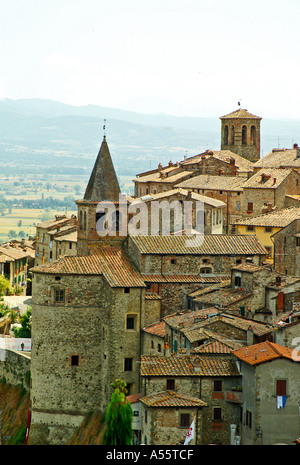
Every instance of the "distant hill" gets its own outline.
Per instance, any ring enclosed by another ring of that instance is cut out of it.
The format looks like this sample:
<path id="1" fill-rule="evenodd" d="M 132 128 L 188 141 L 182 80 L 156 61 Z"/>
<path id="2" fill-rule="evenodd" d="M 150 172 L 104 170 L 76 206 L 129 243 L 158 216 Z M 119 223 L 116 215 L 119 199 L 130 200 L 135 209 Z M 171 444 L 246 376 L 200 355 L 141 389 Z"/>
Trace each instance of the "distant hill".
<path id="1" fill-rule="evenodd" d="M 218 149 L 220 145 L 220 125 L 219 114 L 216 118 L 196 117 L 178 117 L 162 114 L 148 115 L 93 105 L 77 107 L 50 100 L 36 99 L 21 99 L 17 100 L 3 99 L 0 103 L 0 167 L 2 172 L 31 173 L 84 173 L 89 174 L 96 158 L 103 136 L 103 122 L 106 118 L 106 136 L 118 176 L 134 176 L 139 172 L 156 167 L 159 162 L 166 164 L 171 160 L 175 162 L 183 159 L 186 154 L 191 157 L 207 149 Z M 263 119 L 261 133 L 261 151 L 263 156 L 275 147 L 291 147 L 294 141 L 300 143 L 300 121 L 283 121 Z"/>

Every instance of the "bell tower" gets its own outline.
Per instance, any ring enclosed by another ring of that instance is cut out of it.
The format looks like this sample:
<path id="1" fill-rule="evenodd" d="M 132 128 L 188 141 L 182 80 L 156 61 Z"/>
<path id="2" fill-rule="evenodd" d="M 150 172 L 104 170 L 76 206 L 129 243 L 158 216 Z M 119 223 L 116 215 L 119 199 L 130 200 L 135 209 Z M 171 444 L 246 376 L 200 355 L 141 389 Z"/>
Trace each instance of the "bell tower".
<path id="1" fill-rule="evenodd" d="M 120 227 L 121 221 L 127 221 L 125 203 L 122 199 L 119 185 L 105 135 L 104 135 L 102 143 L 89 180 L 83 200 L 76 200 L 78 211 L 78 234 L 77 251 L 78 255 L 86 255 L 88 252 L 88 247 L 92 245 L 120 245 L 125 236 L 126 238 L 126 232 L 123 233 Z M 104 218 L 105 213 L 109 208 L 114 211 L 111 214 L 111 221 L 110 225 L 112 229 L 111 233 L 99 235 L 99 225 L 98 221 Z"/>
<path id="2" fill-rule="evenodd" d="M 221 122 L 221 150 L 228 150 L 241 156 L 249 161 L 254 162 L 260 159 L 260 122 L 262 118 L 249 113 L 246 109 L 241 108 L 220 118 Z"/>

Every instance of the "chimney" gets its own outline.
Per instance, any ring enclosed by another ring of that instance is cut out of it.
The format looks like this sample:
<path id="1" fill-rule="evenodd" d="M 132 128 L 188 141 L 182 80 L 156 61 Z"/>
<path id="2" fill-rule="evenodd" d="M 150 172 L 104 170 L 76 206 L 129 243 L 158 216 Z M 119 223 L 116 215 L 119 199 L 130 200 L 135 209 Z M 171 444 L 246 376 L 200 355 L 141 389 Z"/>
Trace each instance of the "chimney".
<path id="1" fill-rule="evenodd" d="M 171 161 L 169 161 L 168 165 L 169 167 L 173 166 L 173 162 Z"/>
<path id="2" fill-rule="evenodd" d="M 161 171 L 162 169 L 163 168 L 161 163 L 159 163 L 158 166 L 158 171 Z"/>

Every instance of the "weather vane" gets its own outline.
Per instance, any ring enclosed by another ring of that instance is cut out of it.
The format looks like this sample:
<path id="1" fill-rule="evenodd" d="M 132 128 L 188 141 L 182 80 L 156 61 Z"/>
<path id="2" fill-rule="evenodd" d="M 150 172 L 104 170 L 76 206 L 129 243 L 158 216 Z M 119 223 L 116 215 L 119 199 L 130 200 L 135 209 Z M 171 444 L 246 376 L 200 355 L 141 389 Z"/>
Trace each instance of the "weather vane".
<path id="1" fill-rule="evenodd" d="M 106 136 L 105 130 L 106 128 L 106 119 L 104 119 L 103 130 L 103 134 L 105 138 Z"/>

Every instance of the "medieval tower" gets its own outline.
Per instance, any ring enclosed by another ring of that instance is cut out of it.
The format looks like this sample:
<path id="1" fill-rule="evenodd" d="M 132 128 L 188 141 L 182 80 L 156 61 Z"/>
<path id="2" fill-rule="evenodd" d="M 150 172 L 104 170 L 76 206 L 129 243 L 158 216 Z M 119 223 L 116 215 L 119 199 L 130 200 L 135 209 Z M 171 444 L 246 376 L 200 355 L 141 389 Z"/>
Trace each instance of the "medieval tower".
<path id="1" fill-rule="evenodd" d="M 246 109 L 239 109 L 219 118 L 221 121 L 221 150 L 229 150 L 247 159 L 252 162 L 259 160 L 260 156 L 260 122 L 262 118 L 249 113 Z"/>
<path id="2" fill-rule="evenodd" d="M 33 279 L 32 306 L 31 398 L 31 424 L 28 444 L 65 444 L 79 426 L 88 412 L 95 411 L 105 412 L 111 393 L 110 384 L 117 378 L 123 379 L 127 384 L 130 395 L 139 391 L 140 329 L 149 323 L 145 315 L 145 284 L 121 244 L 123 238 L 119 235 L 107 239 L 99 237 L 96 230 L 97 214 L 97 203 L 104 201 L 111 202 L 119 212 L 119 186 L 105 138 L 104 138 L 83 200 L 77 201 L 78 209 L 78 240 L 79 250 L 77 256 L 66 256 L 48 264 L 32 268 Z"/>

